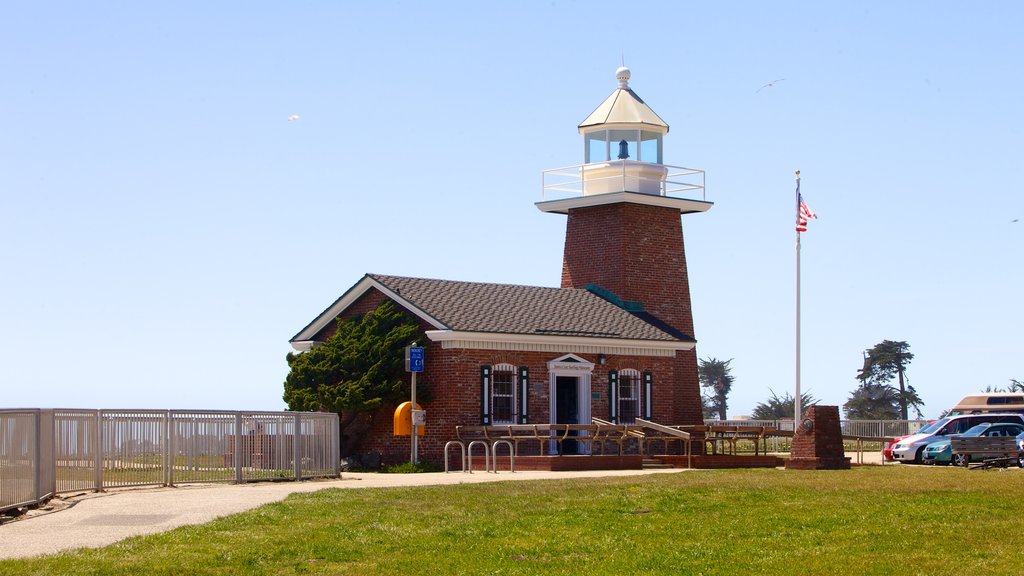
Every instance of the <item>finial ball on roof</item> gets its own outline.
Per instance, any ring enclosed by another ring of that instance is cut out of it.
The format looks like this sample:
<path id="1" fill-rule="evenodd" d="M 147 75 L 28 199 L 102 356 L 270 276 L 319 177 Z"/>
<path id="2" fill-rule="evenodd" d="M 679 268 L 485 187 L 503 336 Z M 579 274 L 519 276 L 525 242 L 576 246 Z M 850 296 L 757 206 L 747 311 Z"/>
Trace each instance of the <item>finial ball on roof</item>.
<path id="1" fill-rule="evenodd" d="M 616 69 L 616 79 L 618 80 L 620 88 L 624 88 L 628 87 L 628 81 L 630 78 L 630 71 L 627 67 L 623 66 Z"/>

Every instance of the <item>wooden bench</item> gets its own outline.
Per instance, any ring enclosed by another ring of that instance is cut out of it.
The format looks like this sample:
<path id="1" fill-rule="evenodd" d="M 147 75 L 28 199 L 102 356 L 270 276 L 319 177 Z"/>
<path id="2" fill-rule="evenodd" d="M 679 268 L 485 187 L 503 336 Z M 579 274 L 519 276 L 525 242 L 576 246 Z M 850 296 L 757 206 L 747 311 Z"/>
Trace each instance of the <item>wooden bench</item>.
<path id="1" fill-rule="evenodd" d="M 717 454 L 719 446 L 721 446 L 721 453 L 736 455 L 739 441 L 744 440 L 752 442 L 755 455 L 761 455 L 763 445 L 763 451 L 767 454 L 767 438 L 778 434 L 777 428 L 758 426 L 746 426 L 730 425 L 726 426 L 712 425 L 711 426 L 684 428 L 693 432 L 704 432 L 704 443 L 709 446 L 711 454 Z"/>
<path id="2" fill-rule="evenodd" d="M 969 468 L 988 468 L 996 466 L 1005 467 L 1015 462 L 1018 456 L 1018 448 L 1015 436 L 951 436 L 952 463 L 959 465 L 965 465 Z"/>
<path id="3" fill-rule="evenodd" d="M 737 430 L 737 426 L 712 425 L 706 427 L 704 441 L 706 445 L 710 447 L 710 454 L 718 454 L 718 449 L 721 445 L 721 454 L 735 454 L 735 442 Z"/>
<path id="4" fill-rule="evenodd" d="M 735 438 L 736 441 L 743 440 L 748 440 L 753 443 L 755 456 L 761 455 L 763 446 L 763 452 L 767 455 L 767 438 L 777 432 L 777 429 L 773 427 L 755 426 L 738 426 Z"/>

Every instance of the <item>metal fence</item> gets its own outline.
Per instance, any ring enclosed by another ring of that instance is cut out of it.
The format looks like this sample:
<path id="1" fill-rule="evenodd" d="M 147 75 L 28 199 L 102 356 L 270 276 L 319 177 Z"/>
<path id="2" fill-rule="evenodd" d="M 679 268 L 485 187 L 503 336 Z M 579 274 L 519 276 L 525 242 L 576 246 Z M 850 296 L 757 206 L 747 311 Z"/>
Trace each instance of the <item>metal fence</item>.
<path id="1" fill-rule="evenodd" d="M 893 437 L 910 435 L 915 433 L 929 423 L 929 420 L 840 420 L 840 427 L 843 435 L 852 436 L 879 437 Z M 783 431 L 794 431 L 794 420 L 725 420 L 709 419 L 705 421 L 705 425 L 750 426 L 759 426 L 776 428 Z"/>
<path id="2" fill-rule="evenodd" d="M 845 436 L 856 436 L 874 438 L 907 436 L 915 433 L 929 423 L 929 420 L 840 420 L 841 433 Z M 725 420 L 707 419 L 704 425 L 751 426 L 763 426 L 791 432 L 795 429 L 793 420 Z M 773 437 L 770 442 L 772 452 L 788 451 L 790 447 L 790 440 Z"/>
<path id="3" fill-rule="evenodd" d="M 338 476 L 340 444 L 337 413 L 148 410 L 0 409 L 0 511 L 37 502 L 57 493 L 118 487 L 205 482 L 239 482 Z"/>
<path id="4" fill-rule="evenodd" d="M 22 505 L 34 503 L 53 494 L 54 468 L 40 463 L 52 459 L 52 431 L 48 425 L 52 423 L 52 415 L 39 410 L 2 410 L 0 414 L 0 511 Z"/>

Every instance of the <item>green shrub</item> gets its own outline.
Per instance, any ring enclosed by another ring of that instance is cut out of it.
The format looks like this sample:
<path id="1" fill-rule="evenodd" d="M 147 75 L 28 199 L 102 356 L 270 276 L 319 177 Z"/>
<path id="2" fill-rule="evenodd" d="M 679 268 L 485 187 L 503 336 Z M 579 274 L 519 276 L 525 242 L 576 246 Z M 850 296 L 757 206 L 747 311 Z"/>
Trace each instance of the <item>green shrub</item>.
<path id="1" fill-rule="evenodd" d="M 385 467 L 383 471 L 385 473 L 401 474 L 416 473 L 442 472 L 441 467 L 435 464 L 426 463 L 414 464 L 410 462 L 406 462 L 404 463 Z"/>

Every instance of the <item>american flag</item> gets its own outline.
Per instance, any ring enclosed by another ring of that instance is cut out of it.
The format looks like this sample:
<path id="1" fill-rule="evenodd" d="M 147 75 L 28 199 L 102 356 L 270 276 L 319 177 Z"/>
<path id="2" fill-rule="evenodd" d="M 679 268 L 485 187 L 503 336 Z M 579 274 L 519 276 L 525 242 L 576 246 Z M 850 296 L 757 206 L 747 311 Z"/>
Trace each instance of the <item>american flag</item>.
<path id="1" fill-rule="evenodd" d="M 817 215 L 813 213 L 803 199 L 801 194 L 798 191 L 798 206 L 796 220 L 796 232 L 806 232 L 808 220 L 812 218 L 816 219 Z"/>

